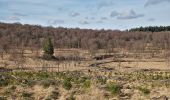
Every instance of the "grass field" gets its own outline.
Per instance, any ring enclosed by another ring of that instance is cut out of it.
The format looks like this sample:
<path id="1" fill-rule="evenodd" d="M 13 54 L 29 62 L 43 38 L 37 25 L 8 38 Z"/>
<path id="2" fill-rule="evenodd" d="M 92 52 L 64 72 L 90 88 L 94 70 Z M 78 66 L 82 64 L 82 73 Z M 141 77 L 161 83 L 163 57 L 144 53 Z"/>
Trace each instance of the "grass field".
<path id="1" fill-rule="evenodd" d="M 10 60 L 8 53 L 2 61 L 1 59 L 1 66 L 2 66 L 0 74 L 0 100 L 38 100 L 95 100 L 114 100 L 112 99 L 121 100 L 168 100 L 170 97 L 170 68 L 169 64 L 168 59 L 164 58 L 162 52 L 154 56 L 156 57 L 151 57 L 147 54 L 143 53 L 138 57 L 132 56 L 136 53 L 129 53 L 123 54 L 119 53 L 115 53 L 105 54 L 110 56 L 97 60 L 89 55 L 87 51 L 83 50 L 70 50 L 70 52 L 67 50 L 56 50 L 55 56 L 63 56 L 68 60 L 55 60 L 49 61 L 41 59 L 42 58 L 32 56 L 33 54 L 28 52 L 24 54 L 25 58 L 25 62 L 18 63 L 14 60 Z M 78 56 L 85 59 L 77 60 L 73 59 L 69 61 L 67 58 L 75 55 L 75 52 L 79 52 Z M 100 52 L 95 56 L 97 57 L 105 53 Z M 3 69 L 11 69 L 4 72 Z"/>

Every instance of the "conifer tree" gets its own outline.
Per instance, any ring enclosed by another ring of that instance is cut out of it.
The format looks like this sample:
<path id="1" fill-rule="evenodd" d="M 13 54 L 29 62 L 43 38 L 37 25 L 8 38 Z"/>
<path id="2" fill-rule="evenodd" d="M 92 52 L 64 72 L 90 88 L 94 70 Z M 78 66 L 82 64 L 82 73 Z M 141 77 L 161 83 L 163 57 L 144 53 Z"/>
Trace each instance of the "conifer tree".
<path id="1" fill-rule="evenodd" d="M 52 57 L 54 53 L 54 50 L 53 45 L 51 40 L 52 39 L 48 37 L 43 46 L 44 56 Z"/>

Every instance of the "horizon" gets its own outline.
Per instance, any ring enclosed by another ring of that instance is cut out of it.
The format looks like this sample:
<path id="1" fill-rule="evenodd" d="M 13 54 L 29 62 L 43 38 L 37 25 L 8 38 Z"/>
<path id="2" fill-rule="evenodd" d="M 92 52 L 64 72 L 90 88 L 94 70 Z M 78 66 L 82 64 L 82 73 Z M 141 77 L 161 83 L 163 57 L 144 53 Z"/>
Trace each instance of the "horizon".
<path id="1" fill-rule="evenodd" d="M 170 8 L 169 3 L 170 5 L 170 0 L 132 0 L 128 1 L 108 0 L 89 0 L 85 1 L 77 0 L 61 0 L 63 1 L 55 0 L 51 0 L 51 3 L 47 0 L 28 1 L 24 0 L 0 0 L 0 22 L 7 23 L 14 23 L 18 22 L 22 24 L 38 25 L 47 27 L 51 26 L 55 28 L 58 27 L 70 28 L 91 29 L 95 29 L 99 30 L 103 29 L 108 30 L 124 30 L 138 27 L 143 26 L 143 27 L 148 26 L 168 26 L 169 24 L 169 20 L 170 14 L 169 15 L 168 11 Z"/>
<path id="2" fill-rule="evenodd" d="M 0 22 L 0 24 L 8 24 L 12 25 L 15 24 L 26 25 L 35 26 L 39 26 L 43 28 L 47 28 L 50 27 L 55 29 L 59 28 L 70 29 L 74 29 L 87 30 L 92 30 L 96 31 L 94 30 L 99 31 L 104 30 L 105 31 L 109 31 L 107 30 L 114 31 L 118 31 L 122 32 L 129 31 L 133 29 L 143 28 L 152 27 L 169 27 L 170 25 L 165 26 L 159 25 L 161 26 L 144 26 L 134 27 L 127 29 L 121 29 L 123 30 L 119 29 L 106 29 L 102 28 L 100 29 L 86 28 L 74 27 L 70 27 L 56 26 L 57 27 L 53 26 L 45 26 L 38 24 L 29 24 L 25 23 L 25 24 L 18 22 L 11 23 L 5 22 Z"/>

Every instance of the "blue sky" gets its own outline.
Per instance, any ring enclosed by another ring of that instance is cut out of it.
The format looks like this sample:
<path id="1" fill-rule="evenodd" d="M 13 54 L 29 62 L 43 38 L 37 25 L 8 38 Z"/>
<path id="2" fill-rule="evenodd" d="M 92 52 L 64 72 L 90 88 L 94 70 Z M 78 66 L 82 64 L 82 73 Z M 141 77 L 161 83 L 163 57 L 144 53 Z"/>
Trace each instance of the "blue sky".
<path id="1" fill-rule="evenodd" d="M 79 28 L 102 29 L 128 29 L 134 27 L 145 26 L 166 25 L 170 25 L 170 0 L 0 0 L 0 22 L 6 22 L 10 23 L 19 22 L 23 24 L 36 24 L 46 26 L 52 26 L 57 27 L 59 26 L 73 28 L 79 27 Z"/>

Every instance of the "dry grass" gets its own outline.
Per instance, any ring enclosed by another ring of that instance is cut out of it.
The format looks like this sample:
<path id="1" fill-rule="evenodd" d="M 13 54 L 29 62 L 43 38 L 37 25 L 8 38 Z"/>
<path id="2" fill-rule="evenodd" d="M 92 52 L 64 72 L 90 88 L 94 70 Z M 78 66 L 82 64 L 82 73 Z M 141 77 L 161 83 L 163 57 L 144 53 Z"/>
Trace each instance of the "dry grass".
<path id="1" fill-rule="evenodd" d="M 58 85 L 50 86 L 46 88 L 38 84 L 31 87 L 25 87 L 21 85 L 16 85 L 16 89 L 11 96 L 7 97 L 8 99 L 12 99 L 14 96 L 16 100 L 23 100 L 22 93 L 24 92 L 28 93 L 32 93 L 30 98 L 36 100 L 48 99 L 54 97 L 59 99 L 60 100 L 65 100 L 69 98 L 74 98 L 77 100 L 111 100 L 113 99 L 118 100 L 122 99 L 131 100 L 140 100 L 161 99 L 170 98 L 170 87 L 169 83 L 170 71 L 170 66 L 168 66 L 167 58 L 166 60 L 162 54 L 157 54 L 155 58 L 149 58 L 145 56 L 147 54 L 143 54 L 141 58 L 137 58 L 129 56 L 130 57 L 123 57 L 117 58 L 113 57 L 101 60 L 95 60 L 91 58 L 89 53 L 85 50 L 71 49 L 73 50 L 64 49 L 66 50 L 55 50 L 56 54 L 54 55 L 61 55 L 68 56 L 73 55 L 78 52 L 80 56 L 86 57 L 86 61 L 48 61 L 38 58 L 32 56 L 36 54 L 28 50 L 25 51 L 26 61 L 18 67 L 28 68 L 29 66 L 30 70 L 39 71 L 46 70 L 50 72 L 48 73 L 55 72 L 73 72 L 75 71 L 83 73 L 90 78 L 90 86 L 85 87 L 82 85 L 87 83 L 76 83 L 75 81 L 71 81 L 72 87 L 70 90 L 66 90 L 61 83 Z M 109 91 L 106 88 L 109 83 L 116 83 L 122 86 L 121 92 L 116 95 L 114 95 Z M 6 55 L 4 60 L 0 60 L 0 66 L 10 68 L 16 68 L 19 66 L 13 61 L 9 61 L 9 55 Z M 11 85 L 8 86 L 0 87 L 0 97 L 4 97 L 4 93 L 8 94 L 8 89 Z M 147 88 L 150 92 L 146 95 L 144 91 L 146 90 L 138 88 L 143 86 Z M 62 81 L 65 79 L 56 78 Z M 133 55 L 132 52 L 128 54 Z M 55 97 L 54 94 L 59 96 Z M 89 66 L 93 64 L 95 66 Z M 53 67 L 51 68 L 45 68 L 47 67 Z M 82 75 L 78 77 L 83 77 Z M 106 78 L 106 80 L 103 79 Z M 77 80 L 79 79 L 74 79 Z"/>

